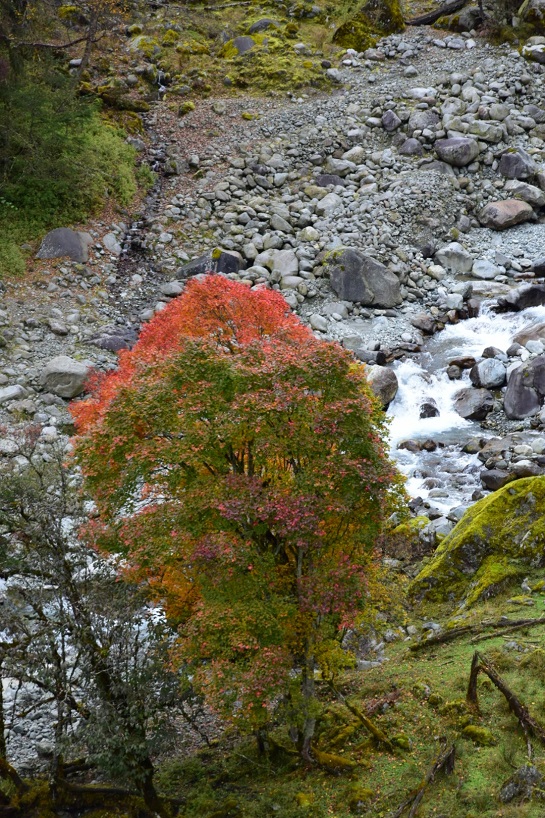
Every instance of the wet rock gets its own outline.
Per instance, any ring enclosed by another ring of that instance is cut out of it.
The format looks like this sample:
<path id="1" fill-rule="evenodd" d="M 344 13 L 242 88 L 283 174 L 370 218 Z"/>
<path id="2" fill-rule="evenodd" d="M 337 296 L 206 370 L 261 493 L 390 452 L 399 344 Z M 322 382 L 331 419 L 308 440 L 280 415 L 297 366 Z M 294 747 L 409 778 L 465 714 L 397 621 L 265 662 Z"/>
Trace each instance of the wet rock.
<path id="1" fill-rule="evenodd" d="M 455 396 L 454 405 L 455 411 L 462 417 L 469 420 L 484 420 L 488 414 L 492 411 L 494 404 L 494 400 L 492 395 L 487 389 L 464 388 Z"/>
<path id="2" fill-rule="evenodd" d="M 424 419 L 429 418 L 438 417 L 440 414 L 439 410 L 435 401 L 433 398 L 428 398 L 420 405 L 419 414 L 420 419 Z"/>
<path id="3" fill-rule="evenodd" d="M 545 356 L 543 355 L 522 364 L 513 371 L 509 379 L 504 399 L 504 411 L 509 419 L 521 419 L 538 414 L 545 395 Z"/>
<path id="4" fill-rule="evenodd" d="M 498 307 L 502 310 L 520 311 L 532 307 L 545 305 L 545 285 L 530 284 L 522 286 L 512 290 L 504 296 L 498 297 Z"/>
<path id="5" fill-rule="evenodd" d="M 89 247 L 93 242 L 92 237 L 87 233 L 79 232 L 66 228 L 58 228 L 49 232 L 44 238 L 37 254 L 37 258 L 42 259 L 47 259 L 67 257 L 77 262 L 86 263 L 89 257 Z"/>
<path id="6" fill-rule="evenodd" d="M 378 366 L 373 366 L 366 369 L 366 376 L 371 389 L 376 396 L 380 401 L 383 407 L 386 408 L 396 396 L 399 386 L 397 377 L 394 371 L 388 367 Z"/>
<path id="7" fill-rule="evenodd" d="M 521 223 L 534 219 L 535 215 L 533 209 L 528 203 L 514 199 L 507 199 L 509 200 L 497 201 L 488 203 L 480 212 L 478 217 L 482 226 L 491 228 L 500 231 Z"/>
<path id="8" fill-rule="evenodd" d="M 447 139 L 438 141 L 435 146 L 435 149 L 439 159 L 451 166 L 460 168 L 468 165 L 476 159 L 480 151 L 477 140 L 463 137 L 454 137 Z"/>
<path id="9" fill-rule="evenodd" d="M 480 362 L 473 367 L 470 372 L 470 379 L 474 386 L 489 389 L 495 389 L 503 386 L 506 380 L 506 368 L 504 364 L 495 358 L 487 358 Z"/>
<path id="10" fill-rule="evenodd" d="M 358 250 L 346 248 L 335 252 L 328 257 L 325 262 L 330 271 L 330 283 L 333 290 L 341 300 L 359 302 L 364 305 L 388 308 L 393 307 L 401 303 L 400 283 L 396 275 L 383 265 Z"/>
<path id="11" fill-rule="evenodd" d="M 437 330 L 437 323 L 431 316 L 425 313 L 421 313 L 411 318 L 411 325 L 422 332 L 427 335 L 433 335 Z"/>
<path id="12" fill-rule="evenodd" d="M 50 360 L 46 365 L 41 374 L 41 383 L 46 390 L 61 397 L 69 399 L 76 397 L 83 392 L 84 385 L 89 375 L 90 370 L 88 366 L 65 355 L 62 355 Z"/>

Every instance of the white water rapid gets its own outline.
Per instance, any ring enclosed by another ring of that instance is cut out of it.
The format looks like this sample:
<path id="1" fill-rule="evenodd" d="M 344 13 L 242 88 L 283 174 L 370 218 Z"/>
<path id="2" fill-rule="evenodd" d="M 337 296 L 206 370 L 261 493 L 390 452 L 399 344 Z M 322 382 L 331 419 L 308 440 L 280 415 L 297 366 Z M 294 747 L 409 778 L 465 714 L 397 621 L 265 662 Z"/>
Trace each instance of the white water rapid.
<path id="1" fill-rule="evenodd" d="M 496 436 L 490 432 L 482 429 L 479 422 L 463 420 L 453 408 L 454 397 L 462 389 L 471 385 L 467 369 L 460 380 L 450 380 L 446 373 L 447 364 L 455 358 L 468 357 L 480 358 L 484 349 L 491 346 L 505 352 L 512 343 L 515 335 L 532 324 L 545 323 L 545 307 L 530 308 L 518 313 L 494 313 L 491 308 L 495 301 L 483 302 L 479 316 L 448 326 L 425 343 L 418 361 L 408 360 L 395 363 L 394 368 L 400 385 L 396 398 L 389 406 L 391 455 L 406 478 L 409 495 L 428 499 L 443 513 L 456 506 L 470 503 L 474 491 L 481 489 L 479 474 L 482 467 L 476 456 L 463 453 L 461 449 L 470 438 Z M 411 452 L 397 446 L 407 440 L 433 440 L 437 445 L 435 451 Z M 430 418 L 420 418 L 420 406 L 431 397 L 435 402 L 440 415 Z"/>

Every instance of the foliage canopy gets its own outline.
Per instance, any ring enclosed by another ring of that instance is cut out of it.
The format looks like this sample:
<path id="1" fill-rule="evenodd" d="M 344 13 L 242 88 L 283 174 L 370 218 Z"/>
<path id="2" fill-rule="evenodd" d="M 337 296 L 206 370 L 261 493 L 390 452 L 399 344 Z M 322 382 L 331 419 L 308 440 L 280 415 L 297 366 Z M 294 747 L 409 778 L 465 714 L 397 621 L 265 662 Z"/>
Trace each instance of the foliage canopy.
<path id="1" fill-rule="evenodd" d="M 373 570 L 373 546 L 401 493 L 395 472 L 384 451 L 384 417 L 367 387 L 362 367 L 340 346 L 319 340 L 291 314 L 280 293 L 244 287 L 217 275 L 189 282 L 183 295 L 150 321 L 133 351 L 122 354 L 118 371 L 97 382 L 90 398 L 72 406 L 78 429 L 77 455 L 101 514 L 90 535 L 106 549 L 123 551 L 132 572 L 147 581 L 179 626 L 178 659 L 193 665 L 196 684 L 224 714 L 256 728 L 268 723 L 279 696 L 290 707 L 301 750 L 308 752 L 313 729 L 314 670 L 338 661 L 340 636 L 366 605 L 366 579 Z"/>

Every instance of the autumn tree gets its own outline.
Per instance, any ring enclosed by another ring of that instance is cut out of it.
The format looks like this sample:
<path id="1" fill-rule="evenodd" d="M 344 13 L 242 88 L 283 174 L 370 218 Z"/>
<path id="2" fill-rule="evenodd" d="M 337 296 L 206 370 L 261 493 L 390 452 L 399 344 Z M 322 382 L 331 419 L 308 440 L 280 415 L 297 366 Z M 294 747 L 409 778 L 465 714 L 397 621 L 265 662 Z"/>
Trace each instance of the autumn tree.
<path id="1" fill-rule="evenodd" d="M 141 579 L 162 602 L 179 630 L 175 658 L 191 667 L 196 685 L 227 718 L 256 730 L 264 729 L 281 703 L 287 708 L 292 735 L 303 758 L 311 761 L 316 714 L 315 671 L 339 662 L 341 636 L 366 606 L 368 579 L 372 573 L 374 544 L 399 497 L 399 483 L 385 452 L 383 415 L 367 387 L 363 368 L 339 345 L 318 340 L 290 311 L 281 294 L 232 282 L 218 275 L 190 281 L 182 294 L 146 326 L 134 350 L 122 353 L 118 370 L 96 383 L 91 397 L 72 406 L 78 429 L 77 456 L 101 515 L 88 535 L 104 549 L 120 551 L 126 558 L 128 573 Z"/>

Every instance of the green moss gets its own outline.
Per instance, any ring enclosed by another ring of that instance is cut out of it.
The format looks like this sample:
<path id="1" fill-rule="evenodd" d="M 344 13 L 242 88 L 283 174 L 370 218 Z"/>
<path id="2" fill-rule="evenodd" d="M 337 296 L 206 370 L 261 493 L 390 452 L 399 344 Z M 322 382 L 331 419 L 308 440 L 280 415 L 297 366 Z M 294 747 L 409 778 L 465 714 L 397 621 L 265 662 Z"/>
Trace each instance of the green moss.
<path id="1" fill-rule="evenodd" d="M 424 567 L 411 584 L 409 592 L 413 597 L 440 600 L 464 598 L 468 605 L 492 593 L 507 580 L 518 575 L 530 565 L 542 564 L 544 556 L 545 534 L 545 477 L 532 477 L 515 481 L 479 501 L 467 511 L 463 518 L 439 546 L 430 562 Z"/>
<path id="2" fill-rule="evenodd" d="M 179 38 L 179 33 L 172 29 L 168 29 L 165 33 L 162 39 L 162 43 L 161 43 L 163 47 L 172 47 L 178 42 Z"/>
<path id="3" fill-rule="evenodd" d="M 158 42 L 155 38 L 141 34 L 132 39 L 131 48 L 139 51 L 146 57 L 150 59 L 158 57 L 161 52 L 160 46 Z"/>
<path id="4" fill-rule="evenodd" d="M 185 101 L 179 106 L 178 111 L 179 116 L 183 116 L 194 110 L 195 110 L 195 103 L 191 101 Z"/>
<path id="5" fill-rule="evenodd" d="M 497 742 L 492 732 L 489 728 L 472 725 L 471 724 L 464 727 L 462 731 L 462 736 L 471 740 L 476 744 L 483 747 L 494 746 Z"/>
<path id="6" fill-rule="evenodd" d="M 404 30 L 404 18 L 399 0 L 368 0 L 354 16 L 337 28 L 333 37 L 333 42 L 337 45 L 362 51 L 375 45 L 379 37 Z"/>
<path id="7" fill-rule="evenodd" d="M 348 804 L 351 812 L 359 812 L 364 805 L 375 797 L 375 791 L 366 787 L 359 785 L 355 785 L 348 791 Z"/>

